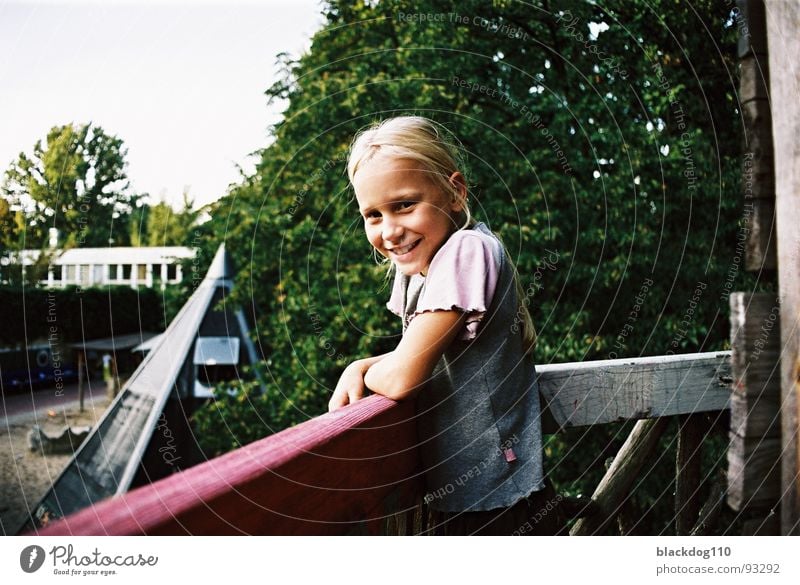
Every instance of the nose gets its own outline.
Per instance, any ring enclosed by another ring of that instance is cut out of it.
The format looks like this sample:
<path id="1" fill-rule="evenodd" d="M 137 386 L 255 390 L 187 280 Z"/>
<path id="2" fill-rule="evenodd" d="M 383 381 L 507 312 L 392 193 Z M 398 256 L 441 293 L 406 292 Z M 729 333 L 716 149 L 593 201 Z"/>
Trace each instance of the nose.
<path id="1" fill-rule="evenodd" d="M 390 218 L 385 218 L 382 227 L 382 237 L 384 241 L 392 242 L 392 243 L 401 241 L 403 236 L 404 230 L 401 224 L 395 220 Z"/>

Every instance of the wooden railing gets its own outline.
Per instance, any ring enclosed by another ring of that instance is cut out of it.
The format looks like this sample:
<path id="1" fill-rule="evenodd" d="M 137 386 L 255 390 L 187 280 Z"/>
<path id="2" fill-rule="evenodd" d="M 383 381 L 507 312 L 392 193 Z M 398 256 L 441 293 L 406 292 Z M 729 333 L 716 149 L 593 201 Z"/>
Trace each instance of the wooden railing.
<path id="1" fill-rule="evenodd" d="M 413 403 L 397 403 L 379 396 L 372 396 L 334 413 L 326 414 L 175 475 L 98 504 L 50 524 L 38 531 L 40 535 L 307 534 L 418 534 L 428 532 L 427 511 L 421 503 L 423 486 L 418 456 Z M 564 428 L 635 419 L 641 419 L 600 486 L 573 529 L 573 534 L 593 533 L 612 521 L 635 476 L 652 450 L 668 416 L 727 410 L 730 393 L 729 352 L 713 353 L 553 365 L 539 367 L 542 398 L 552 416 L 549 432 Z M 684 458 L 697 459 L 698 437 L 684 445 Z M 697 493 L 691 486 L 682 485 L 686 493 Z"/>

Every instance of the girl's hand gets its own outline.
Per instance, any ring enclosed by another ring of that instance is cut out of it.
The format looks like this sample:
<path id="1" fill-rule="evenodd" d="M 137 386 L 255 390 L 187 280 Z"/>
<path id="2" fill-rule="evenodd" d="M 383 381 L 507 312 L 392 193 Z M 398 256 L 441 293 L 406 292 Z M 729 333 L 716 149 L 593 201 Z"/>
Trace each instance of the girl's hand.
<path id="1" fill-rule="evenodd" d="M 363 397 L 365 389 L 364 376 L 366 369 L 361 365 L 359 360 L 348 365 L 343 372 L 339 380 L 328 405 L 329 412 L 333 411 L 357 401 Z"/>

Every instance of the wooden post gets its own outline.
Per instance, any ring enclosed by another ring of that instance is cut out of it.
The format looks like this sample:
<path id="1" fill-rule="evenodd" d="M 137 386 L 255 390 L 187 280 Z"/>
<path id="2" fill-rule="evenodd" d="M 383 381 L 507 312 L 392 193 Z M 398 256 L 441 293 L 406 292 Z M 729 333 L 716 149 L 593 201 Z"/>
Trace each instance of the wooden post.
<path id="1" fill-rule="evenodd" d="M 705 503 L 700 510 L 697 522 L 690 532 L 690 536 L 699 536 L 706 535 L 709 530 L 715 523 L 721 512 L 725 502 L 725 498 L 727 482 L 727 477 L 723 470 L 719 470 L 711 484 L 710 493 Z"/>
<path id="2" fill-rule="evenodd" d="M 778 503 L 780 496 L 780 482 L 779 467 L 781 443 L 779 422 L 780 378 L 779 374 L 780 344 L 779 308 L 776 297 L 769 293 L 737 293 L 730 296 L 731 320 L 732 368 L 734 380 L 731 407 L 730 446 L 728 452 L 728 503 L 736 512 L 747 508 L 757 516 L 766 517 Z"/>
<path id="3" fill-rule="evenodd" d="M 744 197 L 744 211 L 746 243 L 745 250 L 745 267 L 747 271 L 775 270 L 777 266 L 774 231 L 775 213 L 775 192 L 772 123 L 768 90 L 769 80 L 769 69 L 767 51 L 765 11 L 763 0 L 739 0 L 737 19 L 739 27 L 740 89 L 739 95 L 744 125 L 743 163 L 742 168 L 742 190 Z"/>
<path id="4" fill-rule="evenodd" d="M 78 391 L 80 408 L 80 412 L 84 412 L 84 379 L 85 355 L 83 350 L 77 350 L 78 362 L 77 366 L 78 370 Z"/>
<path id="5" fill-rule="evenodd" d="M 676 486 L 675 509 L 676 535 L 688 535 L 697 521 L 700 509 L 699 493 L 701 480 L 702 443 L 704 438 L 705 420 L 705 414 L 692 414 L 679 416 L 679 425 L 676 461 Z"/>
<path id="6" fill-rule="evenodd" d="M 770 69 L 773 73 L 770 81 L 775 159 L 778 273 L 781 308 L 781 411 L 782 441 L 781 476 L 781 532 L 786 535 L 800 535 L 800 490 L 797 485 L 800 474 L 800 449 L 798 449 L 800 376 L 800 228 L 800 116 L 800 66 L 797 59 L 800 54 L 800 3 L 789 1 L 769 3 L 766 14 Z"/>
<path id="7" fill-rule="evenodd" d="M 616 516 L 629 493 L 630 487 L 647 461 L 648 461 L 667 425 L 668 418 L 661 418 L 638 421 L 607 472 L 592 496 L 592 500 L 601 509 L 600 513 L 579 519 L 572 527 L 569 535 L 591 535 L 602 531 Z"/>
<path id="8" fill-rule="evenodd" d="M 106 384 L 106 391 L 108 399 L 112 400 L 116 397 L 118 389 L 116 365 L 116 353 L 112 352 L 111 354 L 108 354 L 109 359 L 107 376 L 109 377 L 105 380 Z M 106 375 L 105 366 L 104 367 L 104 375 Z M 104 362 L 106 356 L 103 356 Z"/>

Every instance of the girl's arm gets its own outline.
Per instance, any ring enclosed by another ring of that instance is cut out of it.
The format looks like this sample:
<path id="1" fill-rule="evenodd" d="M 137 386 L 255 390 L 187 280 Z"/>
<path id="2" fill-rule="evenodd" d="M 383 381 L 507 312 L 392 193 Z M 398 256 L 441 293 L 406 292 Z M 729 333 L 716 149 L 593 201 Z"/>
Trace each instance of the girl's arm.
<path id="1" fill-rule="evenodd" d="M 394 400 L 402 400 L 414 396 L 429 378 L 439 360 L 464 325 L 467 314 L 457 311 L 434 311 L 417 315 L 410 323 L 396 349 L 389 353 L 374 359 L 363 375 L 363 380 L 367 388 Z"/>
<path id="2" fill-rule="evenodd" d="M 356 401 L 363 397 L 365 389 L 364 377 L 369 368 L 391 354 L 391 352 L 381 355 L 357 360 L 348 365 L 343 372 L 339 380 L 328 405 L 329 412 L 333 411 Z"/>

